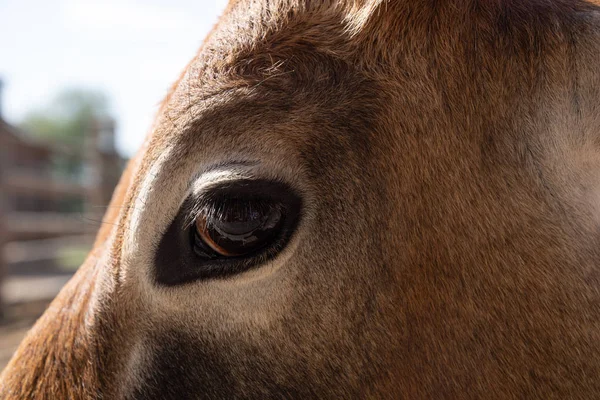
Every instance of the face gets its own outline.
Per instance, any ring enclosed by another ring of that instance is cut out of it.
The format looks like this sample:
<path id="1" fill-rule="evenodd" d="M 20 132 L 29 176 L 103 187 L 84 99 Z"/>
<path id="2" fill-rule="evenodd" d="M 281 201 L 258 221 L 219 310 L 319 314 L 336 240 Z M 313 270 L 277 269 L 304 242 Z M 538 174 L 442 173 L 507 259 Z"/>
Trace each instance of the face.
<path id="1" fill-rule="evenodd" d="M 599 389 L 593 380 L 600 360 L 597 296 L 600 251 L 597 242 L 599 184 L 595 173 L 600 165 L 596 140 L 599 40 L 585 29 L 592 20 L 573 22 L 571 9 L 521 3 L 507 7 L 478 3 L 471 8 L 392 3 L 300 5 L 233 2 L 167 97 L 145 145 L 124 176 L 91 257 L 26 339 L 3 378 L 25 398 L 48 392 L 55 398 L 88 398 L 101 394 L 106 398 L 428 398 L 449 397 L 590 398 Z M 590 12 L 589 5 L 577 3 L 577 13 Z M 572 36 L 555 33 L 556 23 Z M 466 17 L 473 24 L 456 24 Z"/>
<path id="2" fill-rule="evenodd" d="M 193 63 L 167 102 L 148 147 L 161 147 L 160 155 L 149 162 L 136 195 L 136 206 L 128 220 L 129 229 L 124 234 L 120 278 L 130 303 L 136 303 L 136 337 L 129 339 L 127 347 L 145 355 L 130 355 L 121 363 L 137 373 L 122 395 L 133 398 L 181 398 L 183 394 L 200 393 L 218 398 L 243 397 L 353 397 L 365 393 L 364 381 L 373 381 L 389 360 L 382 356 L 399 329 L 399 322 L 392 312 L 395 276 L 390 267 L 399 256 L 396 243 L 394 194 L 388 192 L 397 179 L 386 164 L 393 157 L 381 141 L 389 134 L 379 123 L 381 92 L 377 83 L 349 65 L 340 66 L 324 55 L 321 59 L 300 61 L 271 82 L 259 83 L 263 78 L 243 71 L 238 77 L 227 75 L 218 78 L 221 86 L 198 82 L 198 71 Z M 322 69 L 322 79 L 304 80 L 290 74 L 292 68 Z M 203 96 L 207 85 L 211 92 Z"/>

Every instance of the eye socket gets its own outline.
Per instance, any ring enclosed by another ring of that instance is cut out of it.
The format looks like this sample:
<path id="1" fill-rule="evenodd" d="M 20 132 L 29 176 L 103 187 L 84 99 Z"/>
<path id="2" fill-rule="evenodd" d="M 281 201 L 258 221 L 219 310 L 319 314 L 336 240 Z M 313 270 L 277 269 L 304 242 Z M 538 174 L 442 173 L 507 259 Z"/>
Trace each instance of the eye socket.
<path id="1" fill-rule="evenodd" d="M 284 217 L 284 211 L 281 204 L 273 203 L 269 201 L 248 199 L 233 198 L 222 200 L 217 204 L 202 209 L 196 217 L 194 225 L 194 252 L 201 257 L 213 259 L 219 257 L 225 258 L 245 256 L 255 252 L 267 246 L 277 239 L 283 225 Z"/>
<path id="2" fill-rule="evenodd" d="M 156 284 L 171 286 L 202 279 L 223 278 L 258 267 L 275 256 L 284 249 L 294 233 L 302 216 L 303 201 L 300 195 L 286 183 L 264 179 L 252 179 L 248 178 L 216 184 L 189 196 L 183 203 L 178 213 L 160 240 L 155 256 L 154 275 Z"/>

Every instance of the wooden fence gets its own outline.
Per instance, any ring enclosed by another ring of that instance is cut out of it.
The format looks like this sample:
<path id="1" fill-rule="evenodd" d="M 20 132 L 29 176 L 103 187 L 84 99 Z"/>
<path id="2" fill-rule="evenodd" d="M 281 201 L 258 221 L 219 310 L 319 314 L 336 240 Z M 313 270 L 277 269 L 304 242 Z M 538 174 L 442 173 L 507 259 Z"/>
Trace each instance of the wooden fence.
<path id="1" fill-rule="evenodd" d="M 114 149 L 114 123 L 110 121 L 92 121 L 84 148 L 80 151 L 34 140 L 0 118 L 0 319 L 4 317 L 7 307 L 7 299 L 3 290 L 13 277 L 7 277 L 23 265 L 35 265 L 41 270 L 61 256 L 61 250 L 74 245 L 82 249 L 90 245 L 101 222 L 102 216 L 125 162 Z M 83 165 L 83 171 L 78 178 L 59 177 L 53 171 L 49 161 L 55 155 L 70 157 Z M 74 201 L 81 207 L 77 213 L 71 207 L 64 207 L 65 201 Z"/>
<path id="2" fill-rule="evenodd" d="M 75 191 L 85 196 L 87 188 L 73 183 L 61 182 L 49 182 L 39 181 L 32 177 L 27 177 L 22 174 L 11 176 L 5 173 L 0 175 L 0 230 L 0 288 L 4 289 L 9 280 L 7 276 L 21 265 L 36 265 L 43 270 L 45 266 L 54 264 L 61 255 L 62 250 L 75 246 L 84 249 L 90 245 L 102 219 L 102 213 L 91 213 L 31 212 L 13 211 L 6 206 L 8 198 L 16 193 L 34 196 L 45 196 L 50 189 L 57 194 L 72 195 Z M 31 293 L 6 293 L 0 289 L 0 318 L 4 318 L 7 305 L 30 297 Z M 54 289 L 42 288 L 44 293 L 49 294 Z M 49 271 L 40 271 L 44 273 Z"/>

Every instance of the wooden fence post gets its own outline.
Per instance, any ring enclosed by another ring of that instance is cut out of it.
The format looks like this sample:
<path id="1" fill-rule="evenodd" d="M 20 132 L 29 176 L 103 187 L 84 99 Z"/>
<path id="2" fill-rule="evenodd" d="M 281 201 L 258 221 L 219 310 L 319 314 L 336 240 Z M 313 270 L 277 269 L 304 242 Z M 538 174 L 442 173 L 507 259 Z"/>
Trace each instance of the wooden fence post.
<path id="1" fill-rule="evenodd" d="M 6 223 L 6 214 L 5 210 L 6 202 L 5 198 L 7 191 L 4 185 L 4 176 L 7 172 L 5 158 L 1 153 L 0 155 L 0 321 L 5 319 L 6 315 L 6 306 L 4 297 L 3 288 L 7 271 L 7 266 L 5 256 L 5 245 L 7 241 L 8 235 Z M 0 144 L 2 144 L 2 138 L 0 138 Z"/>

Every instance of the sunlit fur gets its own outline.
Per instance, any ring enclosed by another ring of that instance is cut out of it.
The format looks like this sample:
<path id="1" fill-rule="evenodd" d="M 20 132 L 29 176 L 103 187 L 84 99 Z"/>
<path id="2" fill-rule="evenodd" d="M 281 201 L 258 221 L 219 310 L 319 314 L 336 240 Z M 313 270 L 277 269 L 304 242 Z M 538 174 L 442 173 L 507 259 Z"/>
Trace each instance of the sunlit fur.
<path id="1" fill-rule="evenodd" d="M 600 8 L 580 0 L 437 0 L 350 1 L 234 0 L 164 101 L 148 139 L 123 176 L 90 257 L 26 337 L 1 377 L 2 399 L 235 398 L 597 399 L 600 387 Z M 251 176 L 284 181 L 300 193 L 307 207 L 294 238 L 277 258 L 254 270 L 224 279 L 211 279 L 165 288 L 150 279 L 160 241 L 195 181 L 216 164 L 252 160 Z"/>

